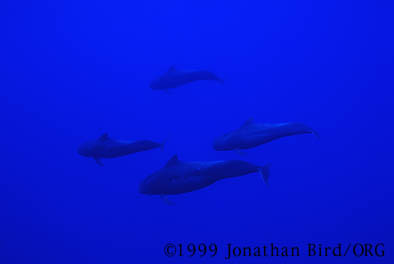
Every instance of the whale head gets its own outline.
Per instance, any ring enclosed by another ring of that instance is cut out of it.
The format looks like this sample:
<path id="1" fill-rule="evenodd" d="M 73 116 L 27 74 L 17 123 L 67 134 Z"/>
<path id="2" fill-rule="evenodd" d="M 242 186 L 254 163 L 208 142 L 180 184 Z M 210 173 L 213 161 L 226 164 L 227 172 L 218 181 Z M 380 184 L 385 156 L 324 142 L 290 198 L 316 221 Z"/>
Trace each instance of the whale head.
<path id="1" fill-rule="evenodd" d="M 155 172 L 146 178 L 140 183 L 139 190 L 140 194 L 155 195 L 159 195 L 171 193 L 175 190 L 174 189 L 178 183 L 183 171 L 179 167 L 180 164 L 182 164 L 178 159 L 177 155 L 174 155 L 166 164 L 165 166 L 156 172 Z"/>
<path id="2" fill-rule="evenodd" d="M 228 133 L 215 139 L 213 143 L 213 148 L 217 151 L 226 151 L 233 150 L 237 148 L 237 142 L 236 135 L 233 134 L 235 133 L 230 132 Z"/>
<path id="3" fill-rule="evenodd" d="M 173 75 L 167 75 L 164 75 L 159 78 L 152 80 L 150 84 L 150 88 L 153 90 L 166 90 L 171 88 L 175 88 L 178 84 L 177 79 L 176 77 L 175 79 Z"/>
<path id="4" fill-rule="evenodd" d="M 158 79 L 151 81 L 150 86 L 151 89 L 156 90 L 162 89 L 160 80 Z"/>
<path id="5" fill-rule="evenodd" d="M 181 182 L 178 180 L 181 179 L 178 169 L 175 167 L 171 168 L 166 166 L 153 173 L 146 178 L 140 183 L 139 188 L 139 193 L 147 195 L 160 195 L 173 193 L 175 188 L 177 188 Z"/>
<path id="6" fill-rule="evenodd" d="M 172 88 L 174 88 L 180 84 L 178 79 L 182 74 L 177 70 L 175 66 L 171 66 L 168 70 L 156 79 L 152 80 L 150 84 L 150 88 L 154 90 L 164 90 Z"/>
<path id="7" fill-rule="evenodd" d="M 78 154 L 82 156 L 88 157 L 92 157 L 96 156 L 95 154 L 97 151 L 98 146 L 104 144 L 111 142 L 108 133 L 103 133 L 97 140 L 89 141 L 82 143 L 79 147 L 77 151 Z"/>
<path id="8" fill-rule="evenodd" d="M 163 185 L 163 176 L 161 171 L 159 171 L 152 174 L 142 181 L 139 186 L 139 191 L 141 194 L 152 195 L 156 194 L 160 194 L 161 185 L 162 187 Z"/>
<path id="9" fill-rule="evenodd" d="M 82 156 L 88 157 L 92 157 L 93 155 L 93 143 L 91 142 L 86 142 L 82 144 L 78 147 L 77 153 Z"/>

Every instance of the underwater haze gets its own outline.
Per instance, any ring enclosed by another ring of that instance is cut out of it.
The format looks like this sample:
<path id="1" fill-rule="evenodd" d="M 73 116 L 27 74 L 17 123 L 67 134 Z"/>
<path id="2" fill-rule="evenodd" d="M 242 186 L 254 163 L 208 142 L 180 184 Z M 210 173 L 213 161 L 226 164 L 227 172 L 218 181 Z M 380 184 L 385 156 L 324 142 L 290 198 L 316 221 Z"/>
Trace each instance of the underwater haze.
<path id="1" fill-rule="evenodd" d="M 393 170 L 394 3 L 390 1 L 229 1 L 217 0 L 183 1 L 179 0 L 157 1 L 5 1 L 0 4 L 1 39 L 0 66 L 1 151 L 0 156 L 0 264 L 23 263 L 294 263 L 393 263 Z M 205 188 L 187 193 L 162 197 L 140 193 L 140 182 L 164 166 L 175 154 L 183 161 L 243 160 L 260 166 L 271 163 L 269 185 L 256 173 L 217 182 Z M 263 123 L 299 122 L 313 128 L 320 136 L 298 135 L 281 138 L 254 148 L 240 151 L 217 151 L 212 147 L 215 139 L 239 127 L 250 119 Z M 117 158 L 103 160 L 100 167 L 93 159 L 78 155 L 78 147 L 86 141 L 97 139 L 106 133 L 116 140 L 152 140 L 165 146 Z M 384 244 L 385 256 L 342 256 L 307 256 L 304 251 L 309 242 L 331 246 L 361 243 Z M 205 70 L 216 74 L 223 82 L 197 81 L 166 90 L 151 89 L 150 84 L 174 67 L 184 70 Z M 302 251 L 300 256 L 236 256 L 225 260 L 227 244 L 260 247 L 273 243 L 282 247 L 299 246 Z M 190 243 L 216 244 L 219 249 L 216 257 L 202 256 L 198 250 L 190 257 L 187 247 Z M 166 256 L 164 248 L 169 242 L 178 246 L 176 256 Z M 179 255 L 179 244 L 183 245 L 183 256 Z"/>

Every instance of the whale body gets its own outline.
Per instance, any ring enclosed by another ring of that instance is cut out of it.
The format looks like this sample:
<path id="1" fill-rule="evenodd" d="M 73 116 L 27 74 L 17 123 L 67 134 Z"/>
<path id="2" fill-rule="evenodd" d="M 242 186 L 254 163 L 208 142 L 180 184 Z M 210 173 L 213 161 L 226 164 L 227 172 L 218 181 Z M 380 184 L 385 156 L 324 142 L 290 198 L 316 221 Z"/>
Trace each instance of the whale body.
<path id="1" fill-rule="evenodd" d="M 223 161 L 193 162 L 187 162 L 179 160 L 176 154 L 174 155 L 163 168 L 149 176 L 141 182 L 139 190 L 141 194 L 156 195 L 173 195 L 191 192 L 197 190 L 204 188 L 220 180 L 242 176 L 247 174 L 260 172 L 265 182 L 268 182 L 269 172 L 269 165 L 259 166 L 244 161 L 236 160 Z"/>
<path id="2" fill-rule="evenodd" d="M 216 139 L 213 144 L 213 148 L 218 151 L 224 151 L 246 149 L 250 149 L 277 139 L 289 136 L 297 135 L 302 134 L 314 134 L 318 136 L 317 132 L 305 125 L 301 123 L 297 123 L 289 122 L 285 123 L 269 124 L 255 123 L 252 118 L 243 124 L 239 129 L 232 131 Z"/>
<path id="3" fill-rule="evenodd" d="M 157 79 L 151 82 L 150 87 L 154 90 L 165 90 L 185 85 L 192 82 L 206 80 L 217 81 L 222 83 L 223 81 L 217 76 L 213 73 L 209 71 L 191 71 L 187 72 L 185 71 L 181 71 L 172 66 L 168 71 Z"/>
<path id="4" fill-rule="evenodd" d="M 125 141 L 115 140 L 110 138 L 106 132 L 97 139 L 92 141 L 88 141 L 80 145 L 78 149 L 78 153 L 83 156 L 93 158 L 97 164 L 102 165 L 101 158 L 116 158 L 143 151 L 145 151 L 157 148 L 162 147 L 162 144 L 158 143 L 149 140 L 129 141 L 131 142 Z"/>

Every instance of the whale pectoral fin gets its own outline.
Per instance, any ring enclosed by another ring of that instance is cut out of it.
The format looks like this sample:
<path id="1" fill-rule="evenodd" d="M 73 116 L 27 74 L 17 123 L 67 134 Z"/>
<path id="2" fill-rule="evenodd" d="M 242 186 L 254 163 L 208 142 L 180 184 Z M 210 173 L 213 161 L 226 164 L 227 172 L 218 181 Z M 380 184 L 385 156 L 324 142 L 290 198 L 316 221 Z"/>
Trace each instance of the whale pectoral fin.
<path id="1" fill-rule="evenodd" d="M 94 159 L 98 165 L 103 166 L 104 166 L 104 165 L 100 159 L 96 157 L 94 157 Z"/>
<path id="2" fill-rule="evenodd" d="M 175 204 L 173 202 L 169 200 L 167 196 L 163 195 L 160 195 L 160 198 L 168 205 L 172 206 Z"/>
<path id="3" fill-rule="evenodd" d="M 270 174 L 270 170 L 271 164 L 270 163 L 266 164 L 266 165 L 259 168 L 259 171 L 266 185 L 268 185 L 268 182 Z"/>

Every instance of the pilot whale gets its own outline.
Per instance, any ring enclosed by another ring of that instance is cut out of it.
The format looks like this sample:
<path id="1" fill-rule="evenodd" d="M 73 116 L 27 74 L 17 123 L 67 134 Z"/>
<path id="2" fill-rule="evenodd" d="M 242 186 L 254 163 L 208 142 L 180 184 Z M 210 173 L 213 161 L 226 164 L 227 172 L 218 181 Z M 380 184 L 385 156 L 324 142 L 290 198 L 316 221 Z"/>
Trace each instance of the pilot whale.
<path id="1" fill-rule="evenodd" d="M 204 80 L 208 80 L 217 81 L 223 83 L 221 79 L 213 73 L 208 71 L 200 70 L 202 71 L 180 71 L 175 66 L 171 66 L 168 71 L 157 79 L 151 82 L 150 87 L 154 90 L 165 90 L 178 87 L 192 82 Z"/>
<path id="2" fill-rule="evenodd" d="M 152 174 L 142 181 L 139 188 L 140 193 L 150 195 L 159 195 L 163 196 L 168 195 L 173 195 L 186 193 L 201 189 L 210 185 L 220 180 L 242 176 L 247 174 L 259 172 L 262 176 L 265 182 L 267 182 L 269 177 L 269 165 L 261 166 L 257 166 L 247 162 L 238 160 L 202 162 L 187 162 L 179 160 L 177 155 L 174 155 L 166 164 L 165 166 L 158 171 Z"/>
<path id="3" fill-rule="evenodd" d="M 230 132 L 216 139 L 213 144 L 213 148 L 218 151 L 224 151 L 246 149 L 252 148 L 269 142 L 284 137 L 302 134 L 314 134 L 318 136 L 317 132 L 305 125 L 301 123 L 295 123 L 291 122 L 283 123 L 271 124 L 267 124 L 257 123 L 250 119 L 244 123 L 241 127 L 236 130 Z"/>
<path id="4" fill-rule="evenodd" d="M 161 147 L 164 145 L 149 140 L 129 141 L 131 142 L 111 139 L 107 133 L 103 133 L 98 139 L 86 142 L 80 145 L 78 149 L 78 153 L 83 156 L 93 158 L 96 162 L 98 164 L 102 166 L 103 164 L 101 160 L 103 158 L 114 158 L 128 155 L 133 153 L 145 151 Z"/>

